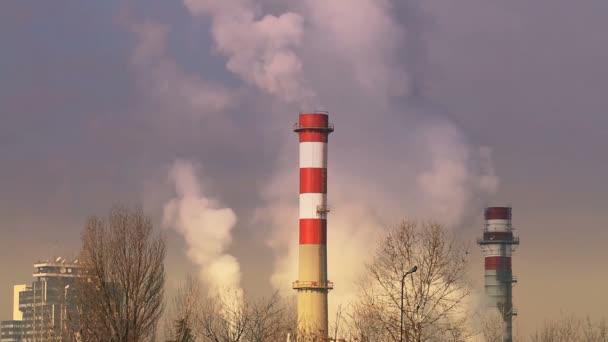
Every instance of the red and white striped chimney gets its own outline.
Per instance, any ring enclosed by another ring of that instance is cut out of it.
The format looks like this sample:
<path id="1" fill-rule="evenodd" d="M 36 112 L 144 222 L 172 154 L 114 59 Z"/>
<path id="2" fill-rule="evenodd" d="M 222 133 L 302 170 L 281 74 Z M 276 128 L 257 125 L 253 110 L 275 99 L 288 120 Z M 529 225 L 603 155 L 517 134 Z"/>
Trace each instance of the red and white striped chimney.
<path id="1" fill-rule="evenodd" d="M 512 342 L 512 321 L 517 312 L 513 309 L 512 297 L 512 286 L 516 281 L 512 274 L 512 265 L 511 261 L 512 253 L 515 248 L 519 243 L 519 239 L 513 235 L 512 218 L 512 207 L 487 207 L 484 212 L 485 224 L 482 238 L 477 240 L 482 248 L 484 257 L 485 279 L 485 290 L 489 306 L 497 308 L 503 319 L 503 342 Z"/>
<path id="2" fill-rule="evenodd" d="M 299 280 L 293 283 L 293 288 L 297 290 L 298 304 L 298 322 L 300 334 L 314 335 L 326 338 L 328 330 L 328 293 L 333 287 L 333 283 L 328 281 L 327 270 L 327 214 L 329 210 L 327 203 L 327 164 L 328 136 L 333 130 L 333 126 L 329 124 L 327 112 L 300 113 L 298 122 L 294 127 L 294 131 L 299 134 L 300 168 L 300 184 L 299 235 Z"/>

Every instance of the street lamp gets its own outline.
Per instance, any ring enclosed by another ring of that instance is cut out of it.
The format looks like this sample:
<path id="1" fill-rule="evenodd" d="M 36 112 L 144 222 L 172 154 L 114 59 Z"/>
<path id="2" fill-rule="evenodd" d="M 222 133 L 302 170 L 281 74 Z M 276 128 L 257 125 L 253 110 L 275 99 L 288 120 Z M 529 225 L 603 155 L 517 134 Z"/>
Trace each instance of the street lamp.
<path id="1" fill-rule="evenodd" d="M 414 266 L 402 276 L 401 281 L 401 296 L 400 317 L 400 342 L 403 342 L 403 320 L 404 310 L 403 306 L 404 296 L 404 284 L 406 276 L 413 273 L 417 271 L 417 266 Z"/>
<path id="2" fill-rule="evenodd" d="M 67 296 L 68 290 L 70 287 L 69 283 L 68 285 L 64 286 L 64 294 L 63 303 L 62 324 L 63 332 L 62 330 L 62 335 L 66 333 L 67 331 Z"/>

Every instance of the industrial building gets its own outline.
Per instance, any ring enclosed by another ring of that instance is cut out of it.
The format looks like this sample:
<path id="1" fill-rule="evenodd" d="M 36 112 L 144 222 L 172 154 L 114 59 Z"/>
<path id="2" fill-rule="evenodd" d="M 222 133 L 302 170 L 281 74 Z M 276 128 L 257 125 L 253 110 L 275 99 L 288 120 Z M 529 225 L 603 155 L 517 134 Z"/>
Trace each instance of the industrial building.
<path id="1" fill-rule="evenodd" d="M 484 257 L 485 269 L 485 290 L 487 302 L 489 307 L 497 309 L 502 319 L 503 327 L 503 331 L 502 336 L 503 342 L 512 342 L 512 324 L 513 318 L 517 313 L 513 306 L 512 299 L 512 288 L 517 280 L 512 274 L 512 264 L 511 259 L 512 253 L 519 244 L 519 238 L 513 235 L 512 216 L 512 207 L 489 207 L 485 209 L 484 217 L 485 219 L 485 226 L 483 230 L 483 237 L 476 242 L 481 246 Z"/>
<path id="2" fill-rule="evenodd" d="M 57 258 L 53 261 L 41 261 L 34 264 L 34 281 L 29 285 L 14 285 L 13 319 L 0 322 L 0 342 L 41 341 L 61 341 L 66 326 L 66 318 L 72 307 L 71 294 L 70 289 L 76 278 L 83 276 L 82 267 L 77 260 L 71 261 L 61 258 Z"/>
<path id="3" fill-rule="evenodd" d="M 300 113 L 298 122 L 294 126 L 294 131 L 298 133 L 299 139 L 300 186 L 299 197 L 300 204 L 299 211 L 299 279 L 293 283 L 293 287 L 297 292 L 297 307 L 299 335 L 310 335 L 326 337 L 328 333 L 328 293 L 333 287 L 333 283 L 328 280 L 327 263 L 327 216 L 329 209 L 327 202 L 327 166 L 328 136 L 333 130 L 333 126 L 328 122 L 328 112 L 315 112 L 311 113 Z"/>

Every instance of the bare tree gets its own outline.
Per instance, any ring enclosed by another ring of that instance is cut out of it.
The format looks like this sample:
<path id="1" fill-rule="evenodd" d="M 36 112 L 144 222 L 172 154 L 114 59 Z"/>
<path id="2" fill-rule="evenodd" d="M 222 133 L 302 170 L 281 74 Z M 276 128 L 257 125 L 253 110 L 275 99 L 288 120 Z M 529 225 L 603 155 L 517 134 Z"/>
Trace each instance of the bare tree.
<path id="1" fill-rule="evenodd" d="M 348 320 L 348 326 L 351 328 L 348 333 L 343 333 L 343 337 L 349 340 L 365 342 L 386 341 L 389 341 L 390 334 L 386 332 L 385 328 L 378 316 L 377 310 L 369 310 L 370 305 L 365 297 L 365 300 L 355 305 L 353 311 Z M 397 337 L 394 341 L 398 341 Z"/>
<path id="2" fill-rule="evenodd" d="M 189 342 L 193 341 L 206 342 L 272 342 L 285 340 L 288 333 L 293 334 L 297 329 L 297 321 L 295 305 L 289 301 L 282 298 L 276 293 L 267 298 L 248 300 L 243 300 L 239 291 L 233 291 L 225 289 L 219 293 L 205 291 L 198 280 L 188 277 L 169 303 L 165 322 L 165 342 Z"/>
<path id="3" fill-rule="evenodd" d="M 608 342 L 608 326 L 605 319 L 601 319 L 601 320 L 597 322 L 593 322 L 589 317 L 587 317 L 582 327 L 583 333 L 582 331 L 582 336 L 585 342 Z"/>
<path id="4" fill-rule="evenodd" d="M 534 342 L 556 342 L 579 341 L 579 337 L 581 322 L 575 315 L 570 315 L 555 321 L 545 321 L 541 329 L 533 334 L 531 340 Z"/>
<path id="5" fill-rule="evenodd" d="M 169 342 L 195 342 L 195 337 L 189 323 L 186 319 L 182 319 L 175 322 L 175 328 L 174 339 Z"/>
<path id="6" fill-rule="evenodd" d="M 249 321 L 248 310 L 248 304 L 238 299 L 239 295 L 230 291 L 226 291 L 221 295 L 209 296 L 201 301 L 197 322 L 197 332 L 203 337 L 203 341 L 220 342 L 240 342 L 245 341 L 245 335 L 248 328 Z"/>
<path id="7" fill-rule="evenodd" d="M 428 223 L 418 224 L 412 221 L 404 221 L 389 230 L 377 250 L 374 260 L 367 268 L 367 274 L 361 283 L 361 299 L 355 308 L 354 321 L 359 341 L 400 341 L 403 326 L 403 341 L 465 341 L 469 335 L 466 329 L 465 301 L 470 292 L 470 287 L 465 278 L 467 258 L 467 251 L 464 245 L 460 243 L 445 229 L 437 223 Z M 403 277 L 413 266 L 417 266 L 417 272 Z M 403 312 L 403 323 L 400 321 Z"/>
<path id="8" fill-rule="evenodd" d="M 195 341 L 196 332 L 195 327 L 197 323 L 199 312 L 199 305 L 201 298 L 201 292 L 200 283 L 192 277 L 188 277 L 173 297 L 168 309 L 165 325 L 165 331 L 169 333 L 165 337 L 165 341 L 176 342 L 190 342 Z"/>
<path id="9" fill-rule="evenodd" d="M 74 297 L 76 309 L 70 320 L 70 328 L 75 340 L 82 341 L 138 342 L 153 338 L 159 318 L 162 312 L 165 276 L 163 263 L 166 251 L 164 239 L 153 234 L 153 226 L 149 218 L 145 216 L 141 208 L 114 207 L 106 218 L 90 217 L 87 222 L 82 237 L 82 247 L 80 259 L 86 271 L 85 276 L 75 284 Z"/>
<path id="10" fill-rule="evenodd" d="M 485 310 L 481 323 L 481 334 L 485 342 L 502 342 L 503 326 L 503 319 L 501 314 L 496 310 L 492 308 L 492 310 Z"/>
<path id="11" fill-rule="evenodd" d="M 586 320 L 582 320 L 574 315 L 567 315 L 555 320 L 549 320 L 545 321 L 542 327 L 531 336 L 531 342 L 564 342 L 568 341 L 601 342 L 608 342 L 608 327 L 604 318 L 598 322 L 593 322 L 588 316 Z"/>
<path id="12" fill-rule="evenodd" d="M 272 342 L 285 340 L 288 333 L 294 334 L 297 329 L 297 317 L 295 307 L 289 304 L 278 295 L 278 293 L 274 293 L 271 297 L 261 299 L 249 305 L 248 320 L 248 325 L 246 331 L 246 341 L 251 342 Z"/>

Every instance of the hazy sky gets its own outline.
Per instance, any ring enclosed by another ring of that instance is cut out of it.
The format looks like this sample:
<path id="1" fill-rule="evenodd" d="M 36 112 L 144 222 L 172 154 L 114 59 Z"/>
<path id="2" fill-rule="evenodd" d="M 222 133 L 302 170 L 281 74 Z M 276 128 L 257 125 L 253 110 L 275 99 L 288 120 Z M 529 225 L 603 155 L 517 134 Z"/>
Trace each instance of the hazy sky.
<path id="1" fill-rule="evenodd" d="M 510 204 L 521 245 L 514 256 L 513 269 L 519 280 L 513 295 L 519 314 L 515 324 L 525 335 L 545 318 L 571 312 L 598 317 L 605 313 L 608 204 L 608 158 L 605 148 L 608 137 L 608 4 L 605 0 L 415 1 L 364 0 L 248 1 L 55 1 L 3 0 L 0 9 L 0 319 L 10 318 L 13 284 L 31 282 L 31 263 L 39 259 L 76 253 L 82 224 L 89 214 L 104 214 L 113 203 L 141 203 L 162 228 L 163 207 L 176 195 L 167 174 L 176 159 L 189 161 L 200 180 L 204 196 L 237 213 L 232 242 L 225 249 L 239 260 L 244 290 L 257 294 L 266 293 L 283 280 L 282 258 L 291 255 L 286 245 L 298 225 L 293 204 L 297 202 L 297 137 L 289 130 L 301 107 L 328 109 L 337 131 L 330 138 L 329 202 L 336 207 L 335 226 L 353 228 L 361 238 L 402 216 L 437 217 L 471 242 L 480 234 L 483 205 Z M 168 268 L 171 288 L 196 267 L 189 263 L 182 236 L 164 228 L 169 241 Z M 356 238 L 337 241 L 330 233 L 329 248 L 341 245 L 353 253 L 369 254 Z M 480 287 L 483 268 L 479 248 L 473 245 L 471 277 Z M 238 14 L 245 24 L 229 20 Z"/>

